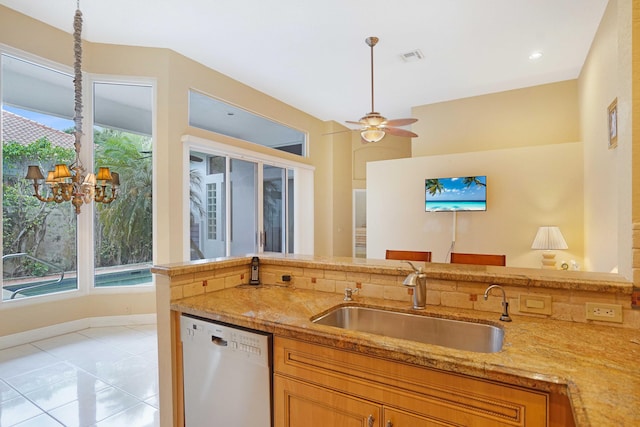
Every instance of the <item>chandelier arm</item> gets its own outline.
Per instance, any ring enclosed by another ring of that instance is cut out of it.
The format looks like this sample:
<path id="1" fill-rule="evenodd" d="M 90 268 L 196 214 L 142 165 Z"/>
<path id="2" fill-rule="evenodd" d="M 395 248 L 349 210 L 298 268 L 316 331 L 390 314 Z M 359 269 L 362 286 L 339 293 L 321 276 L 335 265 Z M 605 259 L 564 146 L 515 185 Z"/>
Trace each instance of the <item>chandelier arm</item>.
<path id="1" fill-rule="evenodd" d="M 43 197 L 39 192 L 39 184 L 35 180 L 33 184 L 34 190 L 34 196 L 39 200 L 43 202 L 51 202 L 55 200 L 54 194 L 47 197 Z"/>

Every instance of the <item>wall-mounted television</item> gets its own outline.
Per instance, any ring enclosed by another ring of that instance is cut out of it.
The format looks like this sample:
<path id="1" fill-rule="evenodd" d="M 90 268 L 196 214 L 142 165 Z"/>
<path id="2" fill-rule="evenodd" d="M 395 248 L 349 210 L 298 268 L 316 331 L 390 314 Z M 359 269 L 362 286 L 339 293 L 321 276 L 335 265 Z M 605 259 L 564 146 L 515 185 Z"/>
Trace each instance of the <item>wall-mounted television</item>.
<path id="1" fill-rule="evenodd" d="M 487 207 L 486 198 L 486 176 L 470 176 L 468 177 L 459 177 L 437 178 L 425 179 L 425 212 L 431 212 L 475 211 L 486 211 Z"/>

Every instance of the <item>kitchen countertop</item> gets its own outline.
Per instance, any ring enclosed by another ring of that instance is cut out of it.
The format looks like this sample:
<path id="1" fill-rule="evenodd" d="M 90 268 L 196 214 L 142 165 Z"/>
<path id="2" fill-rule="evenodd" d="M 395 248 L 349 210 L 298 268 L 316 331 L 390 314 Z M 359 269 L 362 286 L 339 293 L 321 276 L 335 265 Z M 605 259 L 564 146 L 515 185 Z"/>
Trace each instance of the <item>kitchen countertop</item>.
<path id="1" fill-rule="evenodd" d="M 275 286 L 240 286 L 182 299 L 170 304 L 173 310 L 280 335 L 413 364 L 567 395 L 572 405 L 577 427 L 594 426 L 627 426 L 640 424 L 640 414 L 636 407 L 640 393 L 640 374 L 635 366 L 640 357 L 640 330 L 544 319 L 526 316 L 512 316 L 514 322 L 508 323 L 498 321 L 499 314 L 441 307 L 429 307 L 425 310 L 412 311 L 410 301 L 400 302 L 356 296 L 354 301 L 346 303 L 339 294 Z M 476 353 L 314 324 L 310 319 L 340 305 L 361 305 L 492 324 L 505 330 L 504 348 L 498 353 Z"/>

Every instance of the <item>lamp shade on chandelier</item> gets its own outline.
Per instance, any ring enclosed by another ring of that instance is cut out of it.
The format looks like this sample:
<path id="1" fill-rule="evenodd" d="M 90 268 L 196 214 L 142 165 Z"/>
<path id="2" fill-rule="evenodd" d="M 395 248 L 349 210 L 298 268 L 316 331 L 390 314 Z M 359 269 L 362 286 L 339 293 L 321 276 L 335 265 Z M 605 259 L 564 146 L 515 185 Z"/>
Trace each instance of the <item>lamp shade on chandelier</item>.
<path id="1" fill-rule="evenodd" d="M 75 101 L 74 116 L 75 160 L 70 165 L 60 164 L 55 165 L 54 170 L 48 171 L 46 179 L 38 165 L 29 165 L 26 178 L 33 181 L 34 195 L 39 201 L 60 203 L 70 201 L 75 208 L 76 215 L 81 212 L 81 206 L 92 202 L 108 204 L 117 199 L 120 182 L 118 174 L 107 167 L 100 167 L 97 174 L 91 173 L 85 175 L 86 171 L 80 160 L 80 150 L 82 141 L 82 72 L 81 68 L 82 54 L 82 43 L 81 39 L 82 23 L 82 14 L 78 5 L 74 19 L 74 97 Z M 40 193 L 41 186 L 48 190 L 45 195 Z"/>

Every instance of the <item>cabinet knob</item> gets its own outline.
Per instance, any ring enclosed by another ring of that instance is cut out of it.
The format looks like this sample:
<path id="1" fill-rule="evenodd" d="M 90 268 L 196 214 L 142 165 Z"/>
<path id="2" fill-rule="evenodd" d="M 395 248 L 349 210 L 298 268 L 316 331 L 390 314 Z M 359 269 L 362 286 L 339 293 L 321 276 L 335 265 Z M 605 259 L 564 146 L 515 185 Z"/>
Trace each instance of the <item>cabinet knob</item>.
<path id="1" fill-rule="evenodd" d="M 367 419 L 368 423 L 368 427 L 374 427 L 375 419 L 373 415 L 369 415 Z"/>
<path id="2" fill-rule="evenodd" d="M 393 424 L 391 420 L 387 420 L 386 425 L 386 427 L 393 427 Z"/>

